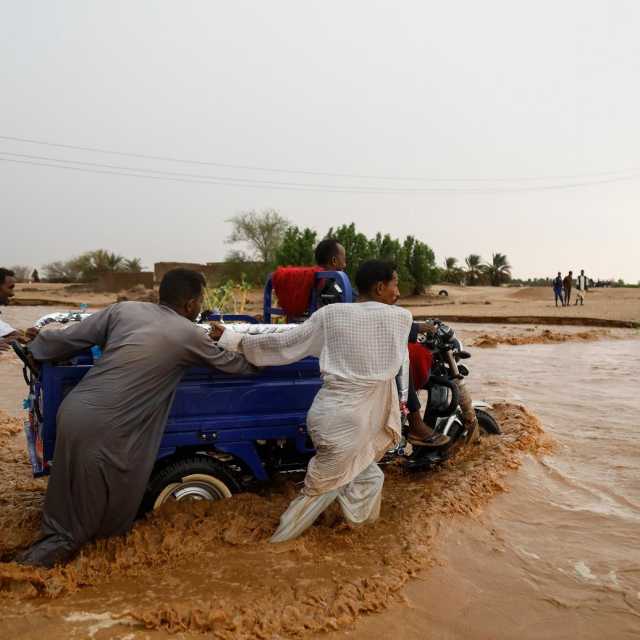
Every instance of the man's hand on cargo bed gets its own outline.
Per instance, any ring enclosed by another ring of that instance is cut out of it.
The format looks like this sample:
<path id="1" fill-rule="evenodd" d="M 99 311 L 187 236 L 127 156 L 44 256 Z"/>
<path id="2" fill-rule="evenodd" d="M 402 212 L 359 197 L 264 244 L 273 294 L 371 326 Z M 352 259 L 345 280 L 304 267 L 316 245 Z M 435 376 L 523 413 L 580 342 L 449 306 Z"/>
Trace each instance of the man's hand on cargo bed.
<path id="1" fill-rule="evenodd" d="M 26 342 L 29 342 L 36 338 L 39 333 L 40 329 L 36 327 L 30 327 L 24 333 Z"/>
<path id="2" fill-rule="evenodd" d="M 210 336 L 214 341 L 218 341 L 221 337 L 225 330 L 225 326 L 222 323 L 215 321 L 210 322 L 211 329 Z"/>

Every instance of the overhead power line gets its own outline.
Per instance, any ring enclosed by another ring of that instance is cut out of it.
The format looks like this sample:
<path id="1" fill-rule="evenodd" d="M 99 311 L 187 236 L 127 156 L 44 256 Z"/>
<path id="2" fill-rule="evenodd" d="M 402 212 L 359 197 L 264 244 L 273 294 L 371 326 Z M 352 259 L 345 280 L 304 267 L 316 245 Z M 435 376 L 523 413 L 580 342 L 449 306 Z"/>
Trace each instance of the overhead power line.
<path id="1" fill-rule="evenodd" d="M 144 168 L 80 161 L 51 157 L 0 151 L 0 161 L 24 165 L 36 166 L 88 173 L 101 174 L 175 182 L 241 187 L 245 188 L 363 194 L 425 194 L 429 193 L 458 194 L 490 194 L 560 190 L 634 180 L 640 177 L 640 173 L 597 180 L 559 184 L 512 187 L 421 187 L 398 188 L 367 186 L 286 182 L 227 177 L 164 171 Z"/>
<path id="2" fill-rule="evenodd" d="M 215 167 L 236 170 L 338 178 L 389 181 L 432 182 L 482 182 L 486 183 L 501 182 L 543 181 L 564 180 L 582 180 L 590 178 L 607 177 L 614 177 L 633 172 L 639 172 L 640 168 L 633 168 L 613 171 L 591 172 L 570 175 L 503 177 L 418 177 L 344 173 L 273 167 L 207 161 L 169 156 L 138 153 L 97 147 L 58 143 L 42 140 L 12 136 L 0 135 L 0 140 L 45 146 L 62 149 L 165 162 Z"/>

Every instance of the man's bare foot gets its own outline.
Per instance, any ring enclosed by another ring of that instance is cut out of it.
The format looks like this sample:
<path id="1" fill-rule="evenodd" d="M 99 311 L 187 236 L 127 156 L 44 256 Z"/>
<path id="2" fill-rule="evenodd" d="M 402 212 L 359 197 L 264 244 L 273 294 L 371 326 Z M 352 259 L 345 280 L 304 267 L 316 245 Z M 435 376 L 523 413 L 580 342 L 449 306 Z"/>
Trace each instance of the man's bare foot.
<path id="1" fill-rule="evenodd" d="M 413 412 L 408 414 L 409 430 L 407 438 L 409 442 L 416 446 L 423 446 L 437 448 L 447 445 L 451 440 L 448 436 L 434 432 L 434 430 L 424 423 L 419 412 Z"/>

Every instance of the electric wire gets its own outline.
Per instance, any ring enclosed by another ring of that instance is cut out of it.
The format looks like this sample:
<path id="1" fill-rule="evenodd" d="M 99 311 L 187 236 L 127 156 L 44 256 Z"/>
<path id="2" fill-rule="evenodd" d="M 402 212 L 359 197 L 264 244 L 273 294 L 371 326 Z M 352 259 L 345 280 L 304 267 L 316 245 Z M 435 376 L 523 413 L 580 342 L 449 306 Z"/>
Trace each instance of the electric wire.
<path id="1" fill-rule="evenodd" d="M 444 187 L 416 188 L 396 188 L 303 183 L 266 181 L 250 179 L 171 172 L 149 169 L 62 159 L 0 151 L 0 155 L 10 155 L 15 157 L 0 157 L 0 161 L 11 163 L 98 174 L 105 174 L 176 182 L 267 189 L 343 193 L 378 194 L 411 194 L 434 193 L 473 194 L 493 194 L 523 192 L 534 192 L 571 189 L 625 181 L 636 180 L 640 174 L 634 174 L 590 181 L 559 184 L 513 187 L 478 187 L 466 188 Z"/>
<path id="2" fill-rule="evenodd" d="M 582 180 L 587 178 L 612 177 L 640 171 L 639 167 L 612 171 L 591 172 L 569 175 L 505 177 L 417 177 L 375 175 L 348 173 L 341 173 L 300 169 L 291 169 L 188 159 L 171 156 L 137 153 L 97 147 L 68 144 L 15 136 L 0 135 L 1 140 L 86 152 L 149 160 L 215 167 L 238 170 L 342 178 L 387 181 L 440 182 L 512 182 L 562 180 Z"/>

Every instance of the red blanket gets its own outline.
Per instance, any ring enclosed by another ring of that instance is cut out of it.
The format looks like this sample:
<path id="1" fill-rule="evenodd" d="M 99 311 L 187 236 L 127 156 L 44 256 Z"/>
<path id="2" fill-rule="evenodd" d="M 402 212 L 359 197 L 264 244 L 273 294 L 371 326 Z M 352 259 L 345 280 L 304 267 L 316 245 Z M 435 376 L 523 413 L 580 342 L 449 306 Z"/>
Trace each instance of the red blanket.
<path id="1" fill-rule="evenodd" d="M 319 267 L 278 267 L 272 276 L 272 285 L 280 306 L 288 317 L 300 317 L 307 312 L 315 279 L 315 273 L 324 270 Z"/>
<path id="2" fill-rule="evenodd" d="M 409 343 L 410 370 L 416 391 L 424 386 L 428 380 L 433 357 L 431 352 L 418 343 Z"/>

